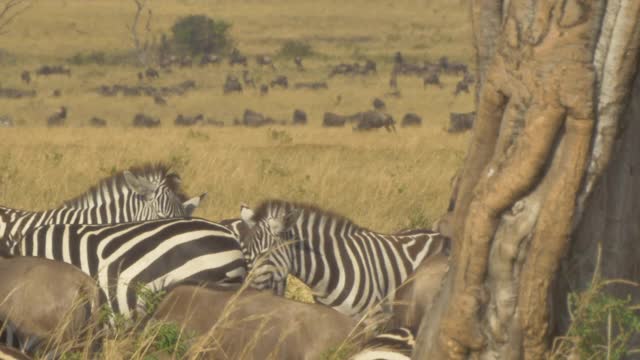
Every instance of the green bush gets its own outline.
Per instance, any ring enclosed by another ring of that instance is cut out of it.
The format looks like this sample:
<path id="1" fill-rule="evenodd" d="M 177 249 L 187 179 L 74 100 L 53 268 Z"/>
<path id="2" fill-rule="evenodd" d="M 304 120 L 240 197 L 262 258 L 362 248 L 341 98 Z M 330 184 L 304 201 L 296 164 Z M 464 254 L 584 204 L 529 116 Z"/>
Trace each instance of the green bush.
<path id="1" fill-rule="evenodd" d="M 284 43 L 279 51 L 279 55 L 283 57 L 289 58 L 293 58 L 298 56 L 301 57 L 307 57 L 313 55 L 313 51 L 311 45 L 306 42 L 298 40 L 289 40 Z"/>
<path id="2" fill-rule="evenodd" d="M 171 30 L 173 34 L 173 41 L 178 51 L 184 53 L 189 53 L 192 55 L 214 53 L 221 53 L 229 47 L 231 42 L 228 31 L 232 24 L 222 21 L 216 21 L 204 15 L 191 15 L 180 19 L 174 24 Z"/>

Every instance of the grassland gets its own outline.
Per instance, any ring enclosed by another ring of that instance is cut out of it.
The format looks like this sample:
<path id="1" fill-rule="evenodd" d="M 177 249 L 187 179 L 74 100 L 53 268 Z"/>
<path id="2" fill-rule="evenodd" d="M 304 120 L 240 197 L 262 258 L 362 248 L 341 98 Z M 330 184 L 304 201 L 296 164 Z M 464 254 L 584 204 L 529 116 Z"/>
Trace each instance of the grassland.
<path id="1" fill-rule="evenodd" d="M 231 34 L 237 47 L 250 57 L 250 73 L 261 84 L 282 73 L 291 81 L 326 81 L 331 64 L 371 58 L 378 62 L 378 75 L 365 77 L 336 77 L 328 80 L 328 91 L 274 90 L 262 98 L 254 89 L 235 95 L 222 95 L 224 76 L 242 71 L 225 64 L 203 68 L 176 69 L 171 73 L 162 72 L 154 86 L 172 85 L 190 79 L 197 81 L 197 89 L 182 96 L 168 97 L 168 106 L 158 106 L 148 97 L 102 97 L 90 90 L 102 84 L 140 84 L 135 74 L 142 69 L 127 62 L 105 66 L 92 65 L 71 66 L 72 76 L 36 77 L 29 86 L 20 82 L 20 71 L 33 70 L 41 64 L 64 64 L 72 56 L 100 50 L 113 58 L 131 58 L 132 43 L 126 25 L 132 21 L 134 2 L 105 0 L 41 0 L 16 20 L 9 32 L 0 36 L 0 86 L 37 90 L 37 97 L 17 100 L 0 99 L 0 115 L 11 115 L 18 127 L 0 129 L 0 204 L 19 208 L 36 209 L 52 208 L 117 170 L 145 162 L 166 161 L 181 175 L 186 192 L 193 195 L 206 191 L 209 196 L 195 215 L 214 220 L 238 216 L 241 201 L 255 206 L 266 197 L 310 202 L 346 215 L 363 226 L 386 232 L 410 226 L 427 226 L 446 210 L 450 181 L 463 159 L 469 135 L 446 134 L 449 113 L 473 110 L 472 95 L 452 96 L 457 77 L 443 77 L 445 88 L 423 88 L 421 79 L 406 76 L 399 79 L 400 98 L 386 97 L 392 54 L 401 50 L 409 61 L 434 60 L 442 56 L 472 65 L 471 28 L 465 5 L 449 0 L 351 0 L 346 2 L 333 0 L 255 0 L 183 1 L 152 0 L 152 33 L 157 40 L 179 17 L 191 14 L 204 14 L 233 23 Z M 350 128 L 326 129 L 319 126 L 324 111 L 346 114 L 369 109 L 374 97 L 382 97 L 396 121 L 409 111 L 423 116 L 425 126 L 396 132 L 353 133 Z M 228 122 L 240 116 L 246 107 L 288 121 L 295 107 L 307 111 L 311 123 L 305 127 L 277 127 L 254 129 L 236 127 L 183 129 L 172 126 L 177 113 L 192 115 L 199 113 Z M 252 56 L 258 54 L 276 55 L 283 42 L 290 39 L 307 41 L 316 53 L 304 62 L 308 71 L 298 73 L 291 61 L 276 57 L 277 71 L 257 68 Z M 131 129 L 131 118 L 140 111 L 160 118 L 164 124 L 158 129 Z M 70 109 L 66 128 L 46 129 L 46 117 L 63 105 Z M 85 126 L 92 115 L 107 119 L 110 127 L 96 130 Z M 290 296 L 308 299 L 308 294 L 294 290 Z M 51 96 L 55 88 L 61 90 L 61 97 Z M 336 104 L 336 96 L 342 96 L 342 103 Z"/>

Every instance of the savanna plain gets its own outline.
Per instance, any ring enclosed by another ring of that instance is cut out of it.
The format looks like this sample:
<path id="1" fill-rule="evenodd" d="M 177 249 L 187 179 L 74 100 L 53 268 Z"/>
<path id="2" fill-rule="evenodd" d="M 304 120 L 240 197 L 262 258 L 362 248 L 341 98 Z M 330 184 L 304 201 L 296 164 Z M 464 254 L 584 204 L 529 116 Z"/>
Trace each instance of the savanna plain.
<path id="1" fill-rule="evenodd" d="M 194 79 L 197 88 L 183 95 L 167 97 L 167 105 L 156 105 L 151 97 L 102 97 L 93 90 L 102 85 L 140 85 L 137 73 L 145 69 L 131 60 L 100 65 L 69 63 L 69 58 L 97 51 L 115 59 L 131 57 L 133 43 L 129 29 L 135 13 L 134 1 L 90 0 L 40 0 L 14 20 L 7 32 L 0 35 L 0 86 L 36 91 L 37 96 L 19 99 L 0 99 L 0 115 L 10 116 L 17 126 L 0 129 L 0 205 L 33 210 L 53 208 L 116 171 L 147 162 L 164 162 L 182 177 L 184 190 L 192 196 L 206 191 L 209 195 L 193 215 L 215 221 L 238 216 L 240 203 L 256 206 L 264 199 L 273 198 L 309 202 L 344 215 L 363 226 L 385 233 L 408 227 L 429 227 L 447 208 L 451 180 L 462 163 L 470 135 L 446 133 L 450 112 L 473 111 L 473 96 L 468 93 L 453 95 L 458 76 L 442 76 L 443 87 L 423 87 L 422 77 L 400 75 L 398 83 L 399 96 L 389 96 L 389 79 L 395 51 L 401 51 L 408 62 L 437 61 L 441 56 L 473 66 L 472 33 L 465 2 L 442 0 L 294 0 L 147 1 L 154 14 L 149 24 L 151 37 L 157 40 L 181 17 L 200 13 L 232 24 L 229 32 L 234 44 L 249 60 L 248 70 L 260 85 L 282 74 L 291 81 L 328 81 L 328 90 L 272 89 L 265 97 L 250 87 L 241 93 L 223 94 L 223 84 L 228 73 L 241 77 L 243 68 L 226 64 L 174 68 L 171 72 L 161 71 L 153 86 L 167 86 Z M 398 122 L 409 111 L 423 118 L 423 126 L 386 131 L 353 132 L 351 128 L 324 128 L 321 124 L 323 112 L 347 114 L 368 110 L 376 96 L 384 100 L 388 111 Z M 294 109 L 303 109 L 309 116 L 308 126 L 275 126 L 252 128 L 231 125 L 247 108 L 290 122 Z M 332 66 L 342 62 L 361 61 L 366 58 L 377 61 L 377 74 L 327 77 Z M 278 55 L 283 44 L 290 39 L 309 43 L 314 53 L 304 59 L 305 72 L 298 71 L 292 59 Z M 62 64 L 71 68 L 71 76 L 34 77 L 28 86 L 19 79 L 23 69 L 32 71 L 44 64 Z M 225 127 L 177 127 L 172 123 L 178 114 L 193 115 L 199 113 L 225 122 Z M 137 112 L 160 118 L 162 126 L 152 129 L 132 128 L 131 121 Z M 65 127 L 46 128 L 46 118 L 63 105 L 69 110 Z M 276 69 L 257 66 L 254 59 L 259 54 L 273 56 Z M 93 115 L 108 120 L 106 128 L 93 128 L 86 125 Z M 288 296 L 309 301 L 309 292 L 296 286 Z"/>

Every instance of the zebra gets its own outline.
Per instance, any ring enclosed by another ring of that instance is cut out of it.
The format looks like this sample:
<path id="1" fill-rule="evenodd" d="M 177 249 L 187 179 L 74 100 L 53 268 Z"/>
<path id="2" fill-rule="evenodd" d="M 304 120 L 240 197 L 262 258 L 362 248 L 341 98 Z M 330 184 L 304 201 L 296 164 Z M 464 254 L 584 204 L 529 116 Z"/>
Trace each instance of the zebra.
<path id="1" fill-rule="evenodd" d="M 188 217 L 192 214 L 206 194 L 189 199 L 180 189 L 181 178 L 175 173 L 171 173 L 166 165 L 161 164 L 151 165 L 147 164 L 141 167 L 134 167 L 104 179 L 83 194 L 64 203 L 61 207 L 44 211 L 31 211 L 21 210 L 0 206 L 0 239 L 6 240 L 10 237 L 18 237 L 39 226 L 49 224 L 108 224 L 178 217 Z"/>
<path id="2" fill-rule="evenodd" d="M 197 218 L 174 218 L 108 225 L 54 224 L 38 227 L 19 239 L 4 242 L 5 250 L 10 256 L 37 256 L 71 264 L 95 279 L 106 297 L 103 302 L 108 302 L 114 313 L 130 317 L 135 314 L 136 305 L 140 306 L 137 296 L 140 285 L 154 292 L 179 284 L 219 283 L 223 284 L 236 283 L 243 278 L 246 271 L 245 260 L 235 235 L 223 225 Z"/>
<path id="3" fill-rule="evenodd" d="M 385 307 L 393 301 L 396 288 L 405 281 L 425 258 L 445 251 L 449 246 L 449 239 L 436 232 L 426 232 L 404 235 L 382 234 L 361 227 L 344 217 L 307 204 L 286 202 L 281 200 L 266 200 L 252 213 L 246 211 L 243 218 L 250 230 L 240 239 L 247 250 L 245 254 L 248 266 L 253 269 L 249 279 L 251 286 L 258 289 L 273 289 L 276 294 L 283 295 L 288 274 L 296 276 L 312 289 L 316 302 L 332 307 L 338 311 L 356 318 L 361 318 L 370 310 L 380 306 L 388 313 L 390 309 Z"/>
<path id="4" fill-rule="evenodd" d="M 414 330 L 410 328 L 402 327 L 389 330 L 379 334 L 370 340 L 366 342 L 363 349 L 356 354 L 351 356 L 348 360 L 378 360 L 382 359 L 389 360 L 410 360 L 415 344 L 415 340 L 416 334 Z"/>

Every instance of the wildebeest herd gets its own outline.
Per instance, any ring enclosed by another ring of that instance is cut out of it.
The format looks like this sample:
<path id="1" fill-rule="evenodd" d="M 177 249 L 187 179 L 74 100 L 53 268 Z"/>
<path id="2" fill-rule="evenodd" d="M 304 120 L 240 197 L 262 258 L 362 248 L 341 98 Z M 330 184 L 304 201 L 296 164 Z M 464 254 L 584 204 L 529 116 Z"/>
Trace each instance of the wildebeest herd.
<path id="1" fill-rule="evenodd" d="M 252 74 L 247 57 L 234 47 L 227 59 L 230 66 L 238 65 L 243 67 L 241 76 L 231 73 L 226 75 L 222 88 L 223 94 L 241 93 L 249 88 L 265 97 L 271 91 L 288 89 L 318 91 L 329 89 L 329 80 L 337 76 L 366 76 L 378 73 L 378 65 L 373 59 L 366 59 L 361 62 L 341 63 L 331 67 L 326 78 L 313 81 L 291 81 L 287 75 L 279 74 L 274 59 L 270 56 L 263 54 L 255 56 L 255 64 L 261 68 L 266 67 L 273 71 L 273 75 L 259 82 Z M 199 87 L 195 80 L 186 80 L 170 86 L 154 86 L 153 82 L 162 77 L 162 72 L 172 72 L 175 67 L 181 68 L 194 66 L 194 59 L 190 56 L 167 56 L 159 60 L 160 69 L 150 67 L 136 73 L 137 84 L 132 85 L 119 83 L 101 85 L 91 90 L 102 96 L 149 97 L 156 106 L 166 106 L 172 96 L 182 96 Z M 401 96 L 397 83 L 398 76 L 416 76 L 421 79 L 424 87 L 433 86 L 445 88 L 439 78 L 442 74 L 462 77 L 455 86 L 454 96 L 464 92 L 469 93 L 469 88 L 476 80 L 466 65 L 443 57 L 434 63 L 426 61 L 415 63 L 408 62 L 401 53 L 394 54 L 389 84 L 391 89 L 385 96 Z M 393 116 L 386 112 L 385 104 L 379 97 L 373 100 L 373 108 L 349 115 L 342 115 L 327 111 L 319 120 L 324 127 L 342 127 L 349 124 L 354 131 L 370 130 L 384 128 L 388 131 L 394 131 L 396 122 Z M 201 114 L 196 114 L 191 118 L 181 114 L 175 120 L 175 125 L 182 126 L 210 125 L 219 127 L 228 124 L 254 127 L 276 125 L 303 125 L 308 123 L 310 119 L 306 114 L 302 117 L 294 115 L 290 120 L 281 119 L 275 120 L 268 115 L 259 114 L 247 108 L 241 118 L 227 119 L 217 119 Z M 448 132 L 459 132 L 472 127 L 474 113 L 451 113 Z M 131 121 L 133 127 L 160 127 L 163 120 L 156 116 L 138 112 Z M 56 75 L 72 76 L 71 69 L 65 66 L 55 65 L 44 65 L 33 71 L 37 77 Z M 46 125 L 53 127 L 64 126 L 72 109 L 65 105 L 61 105 L 59 110 L 46 118 Z M 36 96 L 36 91 L 11 88 L 0 88 L 0 97 L 15 99 Z M 196 62 L 202 67 L 218 65 L 223 62 L 223 56 L 212 54 L 205 54 Z M 401 120 L 400 126 L 421 126 L 423 122 L 422 117 L 414 113 L 406 113 Z M 104 127 L 108 125 L 108 120 L 100 116 L 94 116 L 87 120 L 87 126 Z M 32 82 L 32 71 L 25 70 L 19 76 L 27 86 Z M 298 72 L 305 71 L 302 57 L 296 57 L 293 61 Z M 5 114 L 0 126 L 15 126 L 13 119 Z M 53 95 L 59 97 L 62 93 L 57 89 Z M 291 109 L 296 113 L 302 109 Z M 339 94 L 337 104 L 342 100 Z"/>
<path id="2" fill-rule="evenodd" d="M 84 193 L 54 209 L 43 211 L 29 211 L 0 207 L 0 267 L 3 277 L 0 287 L 0 318 L 5 324 L 3 352 L 9 353 L 11 345 L 24 351 L 13 358 L 42 351 L 53 357 L 61 356 L 57 347 L 47 347 L 53 342 L 90 338 L 89 356 L 94 357 L 115 330 L 112 318 L 101 316 L 105 309 L 126 319 L 140 319 L 142 324 L 150 326 L 161 321 L 175 323 L 201 341 L 207 358 L 233 358 L 264 359 L 271 355 L 283 359 L 315 359 L 348 343 L 353 351 L 352 359 L 409 359 L 423 309 L 431 303 L 448 268 L 449 238 L 434 230 L 417 228 L 386 234 L 361 227 L 348 218 L 313 205 L 268 199 L 254 209 L 241 205 L 239 217 L 215 221 L 191 217 L 206 194 L 190 198 L 182 192 L 180 177 L 160 164 L 131 168 L 104 179 Z M 311 288 L 316 304 L 303 303 L 283 298 L 289 275 L 295 276 Z M 154 309 L 149 309 L 141 290 L 167 293 Z"/>

